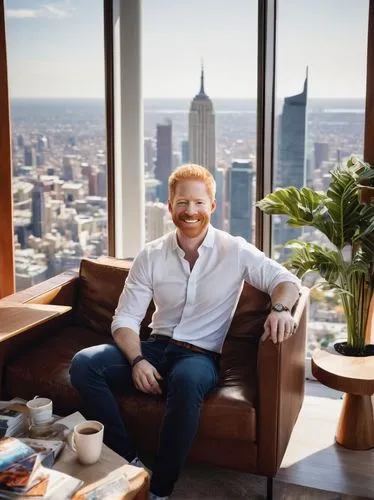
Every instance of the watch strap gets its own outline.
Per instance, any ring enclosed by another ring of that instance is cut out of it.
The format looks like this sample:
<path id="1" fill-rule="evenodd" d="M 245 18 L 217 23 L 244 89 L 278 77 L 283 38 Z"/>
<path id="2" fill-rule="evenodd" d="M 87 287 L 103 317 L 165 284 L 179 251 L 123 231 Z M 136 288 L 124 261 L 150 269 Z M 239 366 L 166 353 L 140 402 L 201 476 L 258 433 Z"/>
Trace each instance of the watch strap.
<path id="1" fill-rule="evenodd" d="M 133 369 L 135 365 L 141 361 L 145 359 L 142 355 L 137 355 L 139 356 L 136 356 L 133 360 L 131 364 L 131 366 Z"/>

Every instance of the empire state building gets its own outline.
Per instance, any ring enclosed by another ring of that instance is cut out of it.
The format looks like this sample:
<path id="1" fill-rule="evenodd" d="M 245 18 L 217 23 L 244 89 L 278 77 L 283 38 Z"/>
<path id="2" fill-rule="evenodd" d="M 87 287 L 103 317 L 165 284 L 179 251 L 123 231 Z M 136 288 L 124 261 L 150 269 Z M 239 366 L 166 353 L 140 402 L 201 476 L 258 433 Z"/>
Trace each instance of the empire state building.
<path id="1" fill-rule="evenodd" d="M 204 88 L 204 69 L 202 66 L 200 90 L 191 102 L 189 114 L 189 162 L 201 165 L 205 167 L 215 176 L 216 160 L 215 125 L 215 118 L 212 100 L 206 94 Z"/>

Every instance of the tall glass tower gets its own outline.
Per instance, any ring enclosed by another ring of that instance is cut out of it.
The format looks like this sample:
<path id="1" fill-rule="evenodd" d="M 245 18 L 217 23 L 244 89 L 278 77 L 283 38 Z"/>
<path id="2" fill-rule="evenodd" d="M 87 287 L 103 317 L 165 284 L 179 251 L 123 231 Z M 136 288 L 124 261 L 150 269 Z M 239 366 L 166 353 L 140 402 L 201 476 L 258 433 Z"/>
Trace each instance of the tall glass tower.
<path id="1" fill-rule="evenodd" d="M 235 236 L 240 236 L 250 242 L 252 241 L 252 223 L 253 181 L 254 171 L 252 162 L 245 160 L 233 160 L 230 173 L 230 197 L 231 201 L 230 214 L 230 233 Z"/>
<path id="2" fill-rule="evenodd" d="M 157 144 L 156 161 L 154 173 L 155 177 L 161 183 L 158 187 L 158 197 L 161 202 L 167 203 L 168 199 L 168 179 L 172 171 L 172 165 L 173 161 L 172 152 L 172 122 L 166 119 L 164 124 L 157 124 Z"/>
<path id="3" fill-rule="evenodd" d="M 308 81 L 308 68 L 307 70 L 303 91 L 299 94 L 291 96 L 285 98 L 282 113 L 279 119 L 279 130 L 278 153 L 275 170 L 274 188 L 292 186 L 299 188 L 306 186 L 306 150 L 307 128 L 307 103 Z M 282 260 L 287 254 L 279 247 L 291 239 L 298 239 L 302 230 L 288 227 L 285 222 L 285 217 L 274 217 L 274 244 L 278 245 Z"/>
<path id="4" fill-rule="evenodd" d="M 276 170 L 275 187 L 281 187 L 294 186 L 298 188 L 305 186 L 306 180 L 306 149 L 307 127 L 307 104 L 308 72 L 305 79 L 303 91 L 299 94 L 285 98 L 282 112 L 279 122 L 279 129 L 278 156 Z"/>

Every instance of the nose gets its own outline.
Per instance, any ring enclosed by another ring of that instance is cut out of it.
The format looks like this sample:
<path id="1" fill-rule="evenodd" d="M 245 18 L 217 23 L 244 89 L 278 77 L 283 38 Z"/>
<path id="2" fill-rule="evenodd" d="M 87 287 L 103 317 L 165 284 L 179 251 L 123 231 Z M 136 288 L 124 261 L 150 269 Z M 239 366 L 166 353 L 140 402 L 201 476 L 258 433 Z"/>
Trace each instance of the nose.
<path id="1" fill-rule="evenodd" d="M 189 202 L 186 207 L 186 213 L 190 214 L 194 212 L 194 204 L 191 202 Z"/>

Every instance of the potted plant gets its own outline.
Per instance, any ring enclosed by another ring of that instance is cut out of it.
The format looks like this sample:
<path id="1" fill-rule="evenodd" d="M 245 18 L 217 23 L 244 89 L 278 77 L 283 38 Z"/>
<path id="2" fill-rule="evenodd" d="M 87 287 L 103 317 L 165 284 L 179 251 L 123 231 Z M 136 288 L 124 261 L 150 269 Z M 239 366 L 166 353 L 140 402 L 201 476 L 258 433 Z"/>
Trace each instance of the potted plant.
<path id="1" fill-rule="evenodd" d="M 330 242 L 325 245 L 299 240 L 292 240 L 286 244 L 292 250 L 292 254 L 285 264 L 290 269 L 300 278 L 311 272 L 318 273 L 322 279 L 318 285 L 336 290 L 340 296 L 347 324 L 347 341 L 335 344 L 335 349 L 347 355 L 362 356 L 374 353 L 374 345 L 366 345 L 365 338 L 366 326 L 369 320 L 369 309 L 374 293 L 373 261 L 374 257 L 374 205 L 361 205 L 359 199 L 359 181 L 364 174 L 373 172 L 372 166 L 353 156 L 346 164 L 340 165 L 331 171 L 331 181 L 326 193 L 316 191 L 307 187 L 299 189 L 292 186 L 276 190 L 257 203 L 258 208 L 271 215 L 286 215 L 288 225 L 297 228 L 308 226 L 315 228 L 325 235 Z"/>

